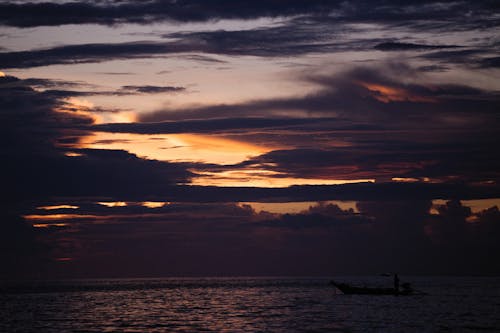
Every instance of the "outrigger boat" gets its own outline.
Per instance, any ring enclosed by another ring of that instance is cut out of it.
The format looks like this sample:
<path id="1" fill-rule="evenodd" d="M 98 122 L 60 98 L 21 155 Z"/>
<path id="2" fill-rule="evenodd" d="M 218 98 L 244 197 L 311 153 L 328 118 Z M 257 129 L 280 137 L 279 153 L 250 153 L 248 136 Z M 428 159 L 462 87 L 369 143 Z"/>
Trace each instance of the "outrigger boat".
<path id="1" fill-rule="evenodd" d="M 352 286 L 352 285 L 345 283 L 334 282 L 333 280 L 329 283 L 334 286 L 338 289 L 344 294 L 349 294 L 372 295 L 411 295 L 415 294 L 414 290 L 411 287 L 409 283 L 404 283 L 401 290 L 394 288 L 365 287 Z"/>

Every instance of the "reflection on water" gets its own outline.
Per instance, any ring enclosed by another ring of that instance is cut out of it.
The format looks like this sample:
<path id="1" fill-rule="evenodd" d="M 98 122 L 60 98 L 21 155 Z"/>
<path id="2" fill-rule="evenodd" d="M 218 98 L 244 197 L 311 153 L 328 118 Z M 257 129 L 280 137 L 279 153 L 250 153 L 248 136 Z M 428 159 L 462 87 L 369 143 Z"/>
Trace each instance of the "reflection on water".
<path id="1" fill-rule="evenodd" d="M 415 286 L 429 294 L 425 296 L 383 296 L 341 295 L 328 284 L 328 279 L 260 279 L 236 278 L 232 279 L 180 279 L 75 281 L 40 283 L 29 285 L 2 287 L 0 307 L 0 332 L 252 332 L 415 332 L 500 330 L 500 278 L 411 278 Z"/>

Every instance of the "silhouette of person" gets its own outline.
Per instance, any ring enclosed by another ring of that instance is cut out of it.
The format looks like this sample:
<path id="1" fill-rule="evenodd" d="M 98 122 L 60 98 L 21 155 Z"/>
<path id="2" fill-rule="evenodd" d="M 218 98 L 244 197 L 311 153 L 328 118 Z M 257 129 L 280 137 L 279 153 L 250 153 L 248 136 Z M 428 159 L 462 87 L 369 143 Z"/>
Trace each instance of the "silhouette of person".
<path id="1" fill-rule="evenodd" d="M 397 273 L 395 274 L 394 275 L 394 289 L 396 294 L 399 294 L 399 286 L 400 280 Z"/>

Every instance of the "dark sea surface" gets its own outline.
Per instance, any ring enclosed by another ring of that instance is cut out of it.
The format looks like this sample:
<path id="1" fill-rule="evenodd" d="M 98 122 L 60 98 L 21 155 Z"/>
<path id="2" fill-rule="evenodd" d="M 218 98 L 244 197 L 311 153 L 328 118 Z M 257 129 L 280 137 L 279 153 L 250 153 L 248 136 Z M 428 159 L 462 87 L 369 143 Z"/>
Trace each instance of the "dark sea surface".
<path id="1" fill-rule="evenodd" d="M 344 295 L 329 284 L 329 278 L 191 278 L 80 280 L 0 284 L 0 332 L 488 332 L 500 332 L 500 278 L 452 277 L 401 277 L 402 282 L 411 281 L 413 287 L 426 295 L 395 296 Z M 336 281 L 355 282 L 359 285 L 391 286 L 392 277 L 336 277 Z"/>

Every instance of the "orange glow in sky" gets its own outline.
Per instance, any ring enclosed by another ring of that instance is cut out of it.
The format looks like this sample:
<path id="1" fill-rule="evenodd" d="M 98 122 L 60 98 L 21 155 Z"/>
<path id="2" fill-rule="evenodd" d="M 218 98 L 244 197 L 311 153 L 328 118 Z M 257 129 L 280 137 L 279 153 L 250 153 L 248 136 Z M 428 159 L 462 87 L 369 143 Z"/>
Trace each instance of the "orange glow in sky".
<path id="1" fill-rule="evenodd" d="M 149 208 L 160 208 L 171 203 L 167 202 L 142 202 L 142 206 Z"/>
<path id="2" fill-rule="evenodd" d="M 261 155 L 276 149 L 281 149 L 287 147 L 262 146 L 237 140 L 208 135 L 192 134 L 158 134 L 152 135 L 142 134 L 96 132 L 91 135 L 82 139 L 78 144 L 78 148 L 106 149 L 115 149 L 124 150 L 143 158 L 175 162 L 190 162 L 211 163 L 223 165 L 230 165 L 239 163 L 253 157 Z M 246 169 L 216 172 L 210 172 L 194 170 L 189 170 L 197 175 L 192 180 L 190 185 L 211 186 L 229 186 L 274 187 L 287 187 L 293 185 L 332 185 L 365 182 L 372 182 L 376 180 L 369 178 L 345 180 L 333 177 L 303 178 L 287 177 L 287 175 L 268 170 L 263 165 L 262 169 Z"/>
<path id="3" fill-rule="evenodd" d="M 70 157 L 76 157 L 83 156 L 83 154 L 74 152 L 68 152 L 64 153 L 65 156 Z"/>
<path id="4" fill-rule="evenodd" d="M 127 206 L 127 203 L 125 202 L 96 202 L 99 204 L 103 206 L 110 207 L 122 207 Z"/>
<path id="5" fill-rule="evenodd" d="M 37 207 L 37 209 L 48 210 L 68 209 L 78 209 L 79 207 L 80 206 L 70 205 L 54 205 L 50 206 L 43 206 Z"/>
<path id="6" fill-rule="evenodd" d="M 191 134 L 177 134 L 155 135 L 116 133 L 95 132 L 94 134 L 85 138 L 78 144 L 78 148 L 109 149 L 118 149 L 125 150 L 140 157 L 165 161 L 214 163 L 221 164 L 232 164 L 242 162 L 250 157 L 257 156 L 275 149 L 274 147 L 265 147 L 239 141 L 207 135 Z"/>
<path id="7" fill-rule="evenodd" d="M 375 179 L 359 179 L 349 180 L 327 179 L 301 178 L 287 177 L 277 172 L 265 170 L 237 170 L 235 171 L 225 171 L 216 173 L 212 172 L 196 172 L 199 176 L 192 179 L 191 183 L 188 185 L 211 186 L 246 187 L 265 187 L 269 188 L 280 187 L 288 187 L 294 185 L 334 185 L 365 182 L 375 182 Z"/>
<path id="8" fill-rule="evenodd" d="M 398 177 L 394 177 L 390 179 L 393 181 L 398 182 L 410 183 L 417 182 L 421 181 L 419 180 L 421 179 L 413 178 L 408 178 Z"/>
<path id="9" fill-rule="evenodd" d="M 378 100 L 384 103 L 395 102 L 407 101 L 416 102 L 424 102 L 429 103 L 436 102 L 436 100 L 432 98 L 421 96 L 413 95 L 404 89 L 365 82 L 360 82 L 358 83 L 372 92 L 374 92 L 373 97 Z"/>
<path id="10" fill-rule="evenodd" d="M 265 211 L 270 213 L 283 214 L 295 214 L 300 213 L 306 211 L 311 207 L 318 205 L 318 202 L 309 201 L 307 202 L 286 202 L 272 203 L 262 202 L 240 202 L 239 204 L 240 206 L 247 205 L 251 206 L 254 210 L 258 212 Z M 322 204 L 331 204 L 339 206 L 343 210 L 347 210 L 351 209 L 358 214 L 357 203 L 354 201 L 326 201 Z"/>
<path id="11" fill-rule="evenodd" d="M 97 217 L 95 215 L 73 214 L 53 214 L 47 215 L 35 214 L 32 214 L 28 215 L 23 215 L 23 217 L 27 220 L 52 220 L 71 219 L 92 218 L 93 218 Z"/>
<path id="12" fill-rule="evenodd" d="M 129 123 L 136 122 L 137 120 L 137 115 L 135 112 L 125 111 L 119 111 L 117 112 L 102 112 L 100 115 L 100 119 L 101 123 Z"/>
<path id="13" fill-rule="evenodd" d="M 60 112 L 81 115 L 92 119 L 94 124 L 111 123 L 128 123 L 137 121 L 137 116 L 135 112 L 127 111 L 113 111 L 105 112 L 99 111 L 98 113 L 92 111 L 95 107 L 94 103 L 87 100 L 73 97 L 69 97 L 64 100 L 66 104 L 60 108 L 56 108 L 55 111 Z"/>
<path id="14" fill-rule="evenodd" d="M 69 224 L 61 223 L 57 223 L 49 224 L 42 223 L 38 224 L 33 224 L 33 227 L 36 228 L 41 228 L 58 227 L 64 227 L 68 225 Z"/>

